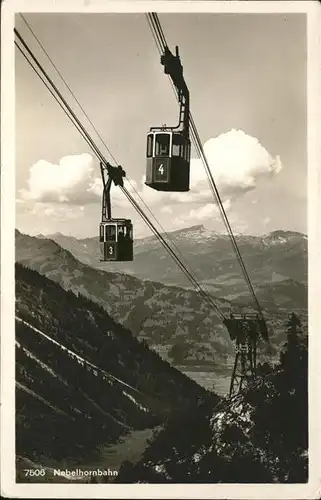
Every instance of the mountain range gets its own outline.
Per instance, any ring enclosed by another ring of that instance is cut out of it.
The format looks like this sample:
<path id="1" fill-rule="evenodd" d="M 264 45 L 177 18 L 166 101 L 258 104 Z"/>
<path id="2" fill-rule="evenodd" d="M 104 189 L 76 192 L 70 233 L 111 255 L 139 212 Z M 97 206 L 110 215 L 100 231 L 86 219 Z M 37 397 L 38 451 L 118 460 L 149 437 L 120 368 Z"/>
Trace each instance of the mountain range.
<path id="1" fill-rule="evenodd" d="M 131 330 L 134 335 L 143 338 L 167 360 L 171 359 L 180 364 L 210 363 L 211 369 L 224 366 L 226 355 L 233 352 L 228 333 L 214 309 L 194 290 L 183 286 L 158 282 L 139 278 L 131 274 L 116 272 L 113 265 L 104 264 L 104 270 L 98 268 L 102 265 L 87 248 L 87 259 L 97 264 L 96 268 L 78 260 L 81 247 L 90 243 L 92 249 L 98 250 L 98 243 L 96 239 L 86 241 L 54 235 L 55 240 L 25 235 L 16 230 L 16 260 L 57 282 L 65 289 L 80 293 L 101 305 L 115 320 Z M 277 349 L 280 342 L 284 340 L 283 327 L 285 315 L 294 310 L 306 316 L 307 300 L 306 265 L 307 241 L 305 236 L 298 233 L 278 231 L 265 237 L 264 241 L 256 237 L 239 237 L 239 245 L 245 261 L 251 263 L 254 276 L 261 275 L 266 277 L 255 290 L 265 312 L 273 346 Z M 211 253 L 215 247 L 217 263 L 221 258 L 221 288 L 237 290 L 241 283 L 230 277 L 236 275 L 238 263 L 228 250 L 230 243 L 226 236 L 205 232 L 201 225 L 171 235 L 180 249 L 185 249 L 184 256 L 189 252 L 190 259 L 210 269 Z M 140 254 L 145 264 L 145 275 L 149 267 L 152 275 L 164 260 L 155 238 L 151 237 L 136 242 L 135 261 L 129 265 L 139 265 Z M 242 297 L 244 304 L 245 284 L 242 283 L 243 291 L 232 298 L 222 298 L 221 292 L 210 290 L 213 300 L 225 314 L 238 309 Z M 180 351 L 179 359 L 173 359 L 170 355 L 178 344 Z M 276 280 L 268 282 L 267 277 L 274 273 Z M 203 247 L 202 258 L 198 250 L 202 241 Z M 156 262 L 156 266 L 151 265 L 152 260 Z M 295 281 L 295 276 L 303 281 Z M 63 244 L 70 249 L 62 248 Z M 213 366 L 213 353 L 215 361 Z"/>
<path id="2" fill-rule="evenodd" d="M 263 307 L 270 309 L 307 308 L 307 266 L 308 244 L 306 235 L 297 232 L 278 230 L 263 236 L 236 235 L 235 238 L 246 268 Z M 174 248 L 182 260 L 187 262 L 202 286 L 217 297 L 244 303 L 251 303 L 251 297 L 229 236 L 210 231 L 199 225 L 162 235 Z M 140 278 L 171 285 L 190 288 L 190 283 L 172 259 L 154 236 L 136 240 L 134 244 L 134 261 L 123 263 L 101 263 L 100 259 L 98 238 L 78 239 L 59 233 L 46 236 L 71 252 L 80 261 L 96 269 L 120 272 Z"/>

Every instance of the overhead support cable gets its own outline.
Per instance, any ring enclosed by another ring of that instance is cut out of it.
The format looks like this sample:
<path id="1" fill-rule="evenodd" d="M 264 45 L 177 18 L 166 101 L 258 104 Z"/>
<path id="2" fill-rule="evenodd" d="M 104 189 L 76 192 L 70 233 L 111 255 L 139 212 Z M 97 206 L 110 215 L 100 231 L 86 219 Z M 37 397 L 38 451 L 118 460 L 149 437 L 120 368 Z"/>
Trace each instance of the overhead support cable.
<path id="1" fill-rule="evenodd" d="M 164 247 L 169 253 L 190 281 L 195 287 L 197 292 L 201 294 L 203 298 L 209 302 L 219 315 L 221 319 L 225 319 L 224 315 L 218 307 L 193 276 L 171 248 L 161 234 L 157 235 L 159 240 Z M 149 219 L 148 219 L 137 203 L 125 187 L 121 187 L 121 189 L 125 194 L 140 215 L 153 232 L 158 231 Z"/>
<path id="2" fill-rule="evenodd" d="M 43 44 L 37 36 L 23 14 L 20 14 L 20 16 L 44 53 L 57 73 L 68 90 L 89 122 L 99 138 L 106 149 L 109 155 L 117 165 L 118 162 L 107 145 L 102 136 L 93 123 L 91 119 L 64 78 L 56 65 L 48 53 Z M 171 243 L 176 250 L 181 256 L 186 265 L 189 265 L 184 255 L 175 242 L 173 238 L 171 238 L 157 218 L 150 209 L 146 203 L 140 195 L 131 181 L 130 177 L 127 174 L 125 179 L 131 187 L 134 192 L 146 209 L 156 222 L 164 234 Z M 42 77 L 38 73 L 38 75 L 46 86 L 47 86 Z M 197 274 L 194 271 L 194 275 L 197 280 Z M 157 42 L 156 38 L 154 42 Z M 161 42 L 159 40 L 159 45 Z M 35 72 L 37 70 L 34 68 Z M 86 140 L 87 144 L 89 142 Z"/>
<path id="3" fill-rule="evenodd" d="M 98 159 L 104 164 L 108 163 L 105 158 L 80 121 L 52 80 L 32 52 L 17 30 L 13 29 L 19 41 L 27 52 L 29 56 L 29 58 L 16 41 L 15 44 L 37 75 L 45 85 L 52 95 L 83 137 Z M 199 294 L 208 301 L 215 310 L 223 320 L 225 316 L 207 293 L 201 286 L 180 259 L 171 248 L 159 232 L 140 207 L 126 188 L 122 186 L 122 190 L 129 201 L 170 255 L 179 266 Z"/>
<path id="4" fill-rule="evenodd" d="M 68 104 L 57 87 L 47 73 L 43 67 L 39 62 L 30 49 L 17 30 L 14 27 L 14 31 L 19 41 L 27 52 L 30 57 L 35 64 L 38 70 L 44 75 L 46 80 L 51 86 L 56 94 L 68 110 L 73 119 L 77 124 L 78 126 L 84 133 L 87 138 L 91 148 L 99 159 L 102 161 L 106 161 L 103 155 L 84 128 L 74 112 Z M 16 40 L 15 43 L 17 45 Z"/>
<path id="5" fill-rule="evenodd" d="M 87 119 L 91 125 L 93 129 L 105 147 L 113 161 L 117 164 L 117 162 L 115 158 L 108 147 L 102 136 L 99 132 L 90 118 L 77 98 L 72 90 L 64 78 L 54 62 L 37 36 L 32 28 L 25 18 L 23 14 L 20 14 L 21 17 L 31 33 L 45 54 L 57 73 L 60 77 L 66 87 L 69 91 Z"/>
<path id="6" fill-rule="evenodd" d="M 252 297 L 260 316 L 263 318 L 263 313 L 255 293 L 254 289 L 247 271 L 230 224 L 221 198 L 215 182 L 207 159 L 203 147 L 196 125 L 191 112 L 189 113 L 191 134 L 196 151 L 203 163 L 213 195 L 218 205 L 221 215 L 229 236 L 242 272 Z M 168 46 L 165 36 L 158 17 L 157 13 L 147 13 L 146 17 L 158 50 L 161 57 Z M 171 82 L 173 90 L 176 96 L 177 100 L 179 100 L 178 94 L 172 82 Z"/>
<path id="7" fill-rule="evenodd" d="M 80 126 L 74 120 L 72 116 L 69 112 L 69 111 L 64 105 L 57 97 L 55 93 L 50 87 L 37 68 L 32 62 L 26 55 L 20 46 L 15 41 L 14 43 L 20 52 L 31 67 L 35 72 L 39 78 L 43 83 L 47 89 L 51 94 L 61 108 L 71 121 L 72 123 L 80 133 L 90 148 L 92 148 L 92 146 L 88 138 L 83 135 L 83 132 Z"/>

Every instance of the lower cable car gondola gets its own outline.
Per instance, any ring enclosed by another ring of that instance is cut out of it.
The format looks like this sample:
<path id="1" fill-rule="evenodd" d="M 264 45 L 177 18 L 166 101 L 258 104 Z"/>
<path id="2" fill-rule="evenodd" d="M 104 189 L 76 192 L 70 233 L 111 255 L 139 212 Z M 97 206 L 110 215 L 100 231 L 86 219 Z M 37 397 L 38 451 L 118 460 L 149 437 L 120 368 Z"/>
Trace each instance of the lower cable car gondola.
<path id="1" fill-rule="evenodd" d="M 101 259 L 103 261 L 133 261 L 133 229 L 131 221 L 127 219 L 110 219 L 101 222 L 100 227 L 100 233 Z"/>
<path id="2" fill-rule="evenodd" d="M 180 106 L 180 113 L 179 124 L 175 127 L 152 127 L 147 136 L 147 146 L 146 175 L 145 184 L 150 187 L 159 191 L 182 192 L 189 191 L 191 143 L 189 137 L 189 92 L 183 76 L 183 69 L 180 60 L 177 46 L 175 57 L 166 46 L 165 51 L 161 59 L 166 74 L 169 74 L 177 90 Z"/>
<path id="3" fill-rule="evenodd" d="M 101 253 L 101 261 L 133 261 L 133 226 L 131 220 L 122 218 L 111 218 L 111 211 L 110 191 L 112 182 L 116 185 L 123 186 L 123 178 L 126 174 L 121 167 L 113 167 L 109 164 L 105 165 L 101 163 L 101 170 L 104 188 L 103 194 L 102 211 L 102 220 L 99 229 L 99 237 Z M 104 173 L 107 171 L 108 177 L 107 183 L 105 180 Z"/>

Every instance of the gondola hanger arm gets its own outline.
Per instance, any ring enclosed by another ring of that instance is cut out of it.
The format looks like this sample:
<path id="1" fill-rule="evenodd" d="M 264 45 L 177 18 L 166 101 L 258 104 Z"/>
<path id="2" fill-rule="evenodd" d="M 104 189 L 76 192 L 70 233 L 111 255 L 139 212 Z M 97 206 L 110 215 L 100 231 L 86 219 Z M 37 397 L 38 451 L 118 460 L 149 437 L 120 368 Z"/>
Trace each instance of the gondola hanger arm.
<path id="1" fill-rule="evenodd" d="M 112 166 L 109 162 L 106 163 L 100 162 L 101 170 L 105 169 L 109 178 L 115 185 L 116 186 L 121 185 L 119 186 L 123 187 L 123 178 L 126 177 L 126 173 L 123 169 L 121 165 L 116 166 Z"/>

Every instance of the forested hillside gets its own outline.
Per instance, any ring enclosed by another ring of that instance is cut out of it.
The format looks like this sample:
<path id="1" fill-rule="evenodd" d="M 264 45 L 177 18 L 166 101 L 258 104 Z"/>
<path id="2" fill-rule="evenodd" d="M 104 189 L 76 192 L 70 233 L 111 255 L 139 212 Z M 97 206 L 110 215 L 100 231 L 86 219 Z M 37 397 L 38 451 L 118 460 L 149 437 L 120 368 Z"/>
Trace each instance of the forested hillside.
<path id="1" fill-rule="evenodd" d="M 81 296 L 64 290 L 57 284 L 31 270 L 16 263 L 16 373 L 17 455 L 47 465 L 62 461 L 81 463 L 98 460 L 101 446 L 113 443 L 131 431 L 153 428 L 162 424 L 169 418 L 194 406 L 200 398 L 219 400 L 164 361 L 143 342 L 139 342 L 128 330 L 113 321 L 102 307 Z"/>
<path id="2" fill-rule="evenodd" d="M 303 482 L 308 481 L 308 394 L 307 381 L 308 369 L 307 336 L 294 328 L 290 320 L 288 327 L 288 338 L 281 353 L 278 365 L 273 368 L 261 367 L 257 381 L 249 388 L 230 400 L 223 401 L 214 408 L 206 402 L 199 405 L 198 409 L 179 420 L 174 420 L 161 432 L 155 438 L 152 444 L 145 452 L 140 462 L 136 465 L 124 464 L 116 481 L 121 482 L 175 483 L 198 482 L 228 483 Z"/>

